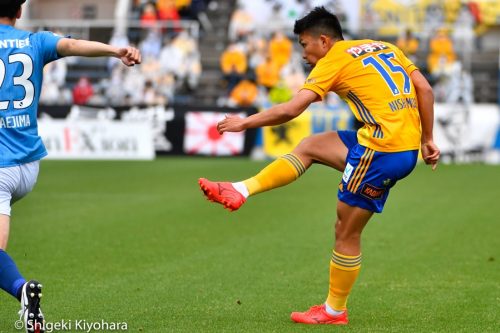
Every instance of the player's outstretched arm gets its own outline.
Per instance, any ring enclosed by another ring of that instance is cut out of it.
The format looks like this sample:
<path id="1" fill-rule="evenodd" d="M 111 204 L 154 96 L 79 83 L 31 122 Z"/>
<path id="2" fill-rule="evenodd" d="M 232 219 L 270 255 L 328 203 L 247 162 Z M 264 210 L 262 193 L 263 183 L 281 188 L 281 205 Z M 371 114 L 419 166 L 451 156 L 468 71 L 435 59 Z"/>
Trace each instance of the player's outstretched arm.
<path id="1" fill-rule="evenodd" d="M 217 128 L 219 133 L 230 132 L 239 132 L 246 129 L 267 126 L 272 126 L 282 124 L 300 115 L 310 104 L 318 99 L 318 95 L 313 91 L 306 89 L 301 89 L 290 101 L 276 105 L 267 110 L 250 116 L 246 118 L 242 118 L 234 115 L 227 115 L 226 118 L 219 122 Z"/>
<path id="2" fill-rule="evenodd" d="M 434 97 L 432 88 L 423 75 L 417 69 L 411 73 L 411 79 L 415 87 L 417 95 L 419 112 L 421 120 L 422 132 L 421 144 L 422 156 L 426 164 L 430 164 L 433 170 L 437 167 L 437 163 L 439 159 L 440 155 L 439 149 L 433 140 L 434 104 Z"/>
<path id="3" fill-rule="evenodd" d="M 141 63 L 141 55 L 139 50 L 133 47 L 118 48 L 110 45 L 99 42 L 66 38 L 61 38 L 57 45 L 57 52 L 62 56 L 73 56 L 96 57 L 101 57 L 103 56 L 119 58 L 125 65 L 130 66 Z"/>

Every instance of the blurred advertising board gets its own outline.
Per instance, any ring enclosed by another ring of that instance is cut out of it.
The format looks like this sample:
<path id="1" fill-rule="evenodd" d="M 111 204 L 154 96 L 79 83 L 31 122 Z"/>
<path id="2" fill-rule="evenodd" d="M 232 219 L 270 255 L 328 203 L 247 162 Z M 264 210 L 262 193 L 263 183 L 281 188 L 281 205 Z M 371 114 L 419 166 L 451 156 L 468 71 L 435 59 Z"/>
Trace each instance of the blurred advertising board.
<path id="1" fill-rule="evenodd" d="M 237 156 L 249 155 L 255 141 L 255 130 L 249 130 L 239 133 L 230 133 L 219 135 L 216 128 L 218 121 L 224 118 L 226 114 L 237 114 L 244 117 L 257 112 L 255 108 L 223 108 L 207 106 L 187 105 L 171 105 L 120 107 L 105 107 L 101 108 L 64 105 L 58 106 L 46 106 L 40 105 L 39 110 L 40 133 L 47 146 L 58 144 L 57 148 L 63 147 L 67 139 L 55 125 L 45 125 L 58 120 L 65 124 L 71 124 L 72 135 L 82 134 L 78 141 L 89 155 L 89 147 L 82 144 L 97 145 L 89 139 L 99 140 L 98 137 L 88 137 L 87 127 L 74 127 L 83 124 L 100 124 L 102 127 L 93 127 L 94 131 L 100 130 L 108 141 L 113 139 L 120 140 L 135 137 L 133 149 L 140 146 L 141 152 L 135 151 L 138 156 L 134 157 L 132 152 L 106 151 L 100 150 L 94 158 L 131 158 L 152 159 L 156 155 Z M 145 141 L 150 143 L 153 156 L 146 154 Z M 58 151 L 54 158 L 62 158 L 63 151 Z M 49 159 L 53 155 L 49 149 Z"/>
<path id="2" fill-rule="evenodd" d="M 314 103 L 304 112 L 298 117 L 284 124 L 278 126 L 266 127 L 263 130 L 263 146 L 265 154 L 272 157 L 277 157 L 292 151 L 295 146 L 300 143 L 301 140 L 310 135 L 333 130 L 345 130 L 354 129 L 354 117 L 346 104 L 340 101 L 338 104 L 330 105 L 323 103 Z"/>
<path id="3" fill-rule="evenodd" d="M 460 163 L 475 162 L 483 162 L 500 164 L 500 107 L 496 104 L 473 104 L 468 106 L 461 104 L 435 104 L 434 140 L 442 152 L 442 162 L 447 163 L 456 162 Z M 347 106 L 343 107 L 341 103 L 337 108 L 330 108 L 320 103 L 315 103 L 300 116 L 285 124 L 278 126 L 263 128 L 263 143 L 264 153 L 270 157 L 277 157 L 292 151 L 297 144 L 306 137 L 313 134 L 334 130 L 356 129 L 360 124 L 355 121 Z"/>
<path id="4" fill-rule="evenodd" d="M 226 156 L 241 155 L 244 149 L 245 133 L 241 132 L 232 133 L 230 132 L 220 135 L 217 130 L 217 123 L 226 117 L 222 112 L 212 112 L 190 111 L 185 113 L 185 122 L 186 120 L 183 149 L 185 153 L 191 155 L 195 154 L 217 156 Z M 244 118 L 248 115 L 245 112 L 236 114 Z"/>
<path id="5" fill-rule="evenodd" d="M 306 111 L 296 118 L 284 124 L 276 126 L 268 126 L 263 128 L 263 145 L 265 154 L 269 156 L 276 157 L 283 155 L 292 151 L 294 147 L 298 145 L 302 139 L 310 135 L 312 131 L 311 114 Z"/>
<path id="6" fill-rule="evenodd" d="M 468 106 L 457 104 L 436 104 L 434 112 L 435 116 L 434 133 L 434 140 L 440 149 L 443 162 L 481 162 L 500 163 L 500 159 L 498 155 L 500 151 L 500 107 L 496 104 L 473 104 Z"/>
<path id="7" fill-rule="evenodd" d="M 49 159 L 105 159 L 110 160 L 114 159 L 129 160 L 152 160 L 155 156 L 155 152 L 153 148 L 153 138 L 151 126 L 148 122 L 133 123 L 115 120 L 89 120 L 81 121 L 54 119 L 41 119 L 38 121 L 39 129 L 39 134 L 42 138 L 47 149 Z"/>

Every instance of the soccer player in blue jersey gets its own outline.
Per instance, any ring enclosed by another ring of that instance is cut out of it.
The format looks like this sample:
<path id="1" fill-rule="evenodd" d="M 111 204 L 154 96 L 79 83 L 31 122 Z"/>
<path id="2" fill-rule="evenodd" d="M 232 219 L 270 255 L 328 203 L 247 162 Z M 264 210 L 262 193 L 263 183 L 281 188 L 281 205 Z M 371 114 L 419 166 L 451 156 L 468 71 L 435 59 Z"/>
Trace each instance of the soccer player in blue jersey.
<path id="1" fill-rule="evenodd" d="M 22 4 L 27 0 L 0 0 L 0 287 L 21 302 L 21 316 L 27 331 L 43 332 L 43 315 L 40 310 L 41 284 L 34 280 L 27 281 L 20 273 L 13 260 L 6 252 L 10 225 L 11 205 L 31 191 L 36 183 L 40 159 L 48 154 L 37 131 L 37 110 L 42 84 L 43 67 L 48 63 L 66 56 L 75 56 L 96 57 L 105 56 L 118 58 L 128 67 L 141 62 L 140 52 L 134 47 L 118 48 L 98 42 L 65 38 L 49 32 L 32 32 L 15 29 L 15 23 L 22 15 Z"/>

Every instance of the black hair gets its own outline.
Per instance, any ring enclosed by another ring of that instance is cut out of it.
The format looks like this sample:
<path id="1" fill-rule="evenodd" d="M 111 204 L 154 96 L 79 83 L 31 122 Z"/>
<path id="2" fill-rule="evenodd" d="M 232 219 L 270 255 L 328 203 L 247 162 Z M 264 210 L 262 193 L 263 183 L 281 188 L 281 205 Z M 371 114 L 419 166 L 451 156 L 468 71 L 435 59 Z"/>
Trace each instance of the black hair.
<path id="1" fill-rule="evenodd" d="M 342 33 L 342 28 L 338 19 L 336 15 L 332 14 L 322 6 L 320 7 L 316 7 L 304 17 L 300 19 L 296 20 L 294 27 L 294 34 L 298 35 L 302 33 L 307 31 L 313 34 L 319 35 L 322 34 L 327 35 L 335 39 L 340 40 L 344 40 Z"/>
<path id="2" fill-rule="evenodd" d="M 0 1 L 0 17 L 15 18 L 21 6 L 26 0 L 4 0 Z"/>

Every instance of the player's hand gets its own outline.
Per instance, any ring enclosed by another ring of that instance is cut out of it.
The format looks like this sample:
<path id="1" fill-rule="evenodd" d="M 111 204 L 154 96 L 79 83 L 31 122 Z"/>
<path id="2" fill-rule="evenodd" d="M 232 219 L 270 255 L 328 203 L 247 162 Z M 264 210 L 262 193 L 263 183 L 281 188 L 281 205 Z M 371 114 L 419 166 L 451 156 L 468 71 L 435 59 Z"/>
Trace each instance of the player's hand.
<path id="1" fill-rule="evenodd" d="M 432 166 L 432 170 L 435 170 L 440 156 L 440 151 L 433 141 L 426 141 L 421 144 L 421 150 L 423 159 L 425 163 Z"/>
<path id="2" fill-rule="evenodd" d="M 218 122 L 217 127 L 218 133 L 222 134 L 225 132 L 238 132 L 242 131 L 246 129 L 244 125 L 244 123 L 245 119 L 239 116 L 235 115 L 225 115 L 225 118 L 219 122 Z"/>
<path id="3" fill-rule="evenodd" d="M 128 66 L 132 66 L 136 64 L 140 64 L 142 59 L 140 51 L 136 48 L 132 47 L 127 47 L 125 48 L 120 48 L 118 52 L 118 57 L 124 64 Z"/>

